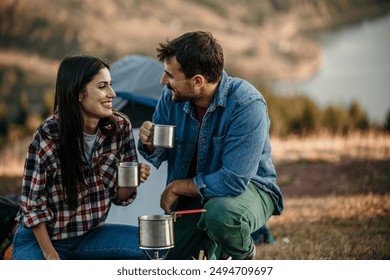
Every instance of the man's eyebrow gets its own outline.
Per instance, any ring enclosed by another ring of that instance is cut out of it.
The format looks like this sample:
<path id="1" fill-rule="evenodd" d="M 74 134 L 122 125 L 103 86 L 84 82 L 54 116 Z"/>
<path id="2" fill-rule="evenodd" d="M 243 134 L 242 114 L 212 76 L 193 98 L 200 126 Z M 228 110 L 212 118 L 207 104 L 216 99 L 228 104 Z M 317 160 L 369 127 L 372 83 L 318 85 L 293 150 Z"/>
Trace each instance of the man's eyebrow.
<path id="1" fill-rule="evenodd" d="M 173 78 L 173 75 L 167 71 L 165 69 L 164 71 L 169 77 Z"/>

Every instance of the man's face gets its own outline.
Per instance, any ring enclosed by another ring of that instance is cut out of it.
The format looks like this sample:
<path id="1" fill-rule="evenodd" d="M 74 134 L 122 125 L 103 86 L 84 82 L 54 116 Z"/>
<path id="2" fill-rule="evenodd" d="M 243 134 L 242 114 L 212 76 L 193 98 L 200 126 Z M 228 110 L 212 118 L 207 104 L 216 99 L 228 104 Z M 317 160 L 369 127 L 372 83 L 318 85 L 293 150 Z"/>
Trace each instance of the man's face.
<path id="1" fill-rule="evenodd" d="M 199 93 L 196 92 L 194 85 L 194 79 L 192 78 L 186 79 L 185 75 L 181 70 L 180 65 L 177 61 L 175 57 L 172 58 L 164 62 L 164 72 L 162 76 L 160 81 L 162 85 L 167 85 L 168 88 L 172 90 L 172 99 L 175 103 L 187 101 L 191 100 L 194 101 L 198 100 L 200 98 Z"/>

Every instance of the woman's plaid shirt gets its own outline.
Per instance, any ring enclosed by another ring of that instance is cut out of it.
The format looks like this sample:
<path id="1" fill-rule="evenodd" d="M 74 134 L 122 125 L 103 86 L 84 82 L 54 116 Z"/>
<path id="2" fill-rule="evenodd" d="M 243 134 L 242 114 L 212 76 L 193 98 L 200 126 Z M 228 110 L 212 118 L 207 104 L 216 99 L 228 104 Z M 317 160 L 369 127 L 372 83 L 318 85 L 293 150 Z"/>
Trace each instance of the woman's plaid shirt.
<path id="1" fill-rule="evenodd" d="M 116 165 L 121 161 L 137 161 L 137 155 L 131 125 L 127 117 L 118 112 L 114 112 L 114 116 L 120 128 L 118 133 L 112 137 L 105 136 L 99 129 L 93 154 L 91 167 L 85 160 L 84 165 L 85 181 L 79 192 L 79 207 L 75 210 L 70 210 L 67 205 L 61 183 L 61 167 L 58 157 L 58 115 L 54 115 L 47 119 L 35 132 L 26 156 L 21 197 L 21 209 L 16 219 L 22 222 L 25 227 L 31 228 L 45 221 L 51 239 L 58 240 L 81 235 L 91 229 L 102 225 L 105 221 L 112 203 L 125 206 L 134 201 L 135 195 L 127 201 L 120 201 L 116 196 Z M 74 152 L 78 152 L 77 147 Z"/>

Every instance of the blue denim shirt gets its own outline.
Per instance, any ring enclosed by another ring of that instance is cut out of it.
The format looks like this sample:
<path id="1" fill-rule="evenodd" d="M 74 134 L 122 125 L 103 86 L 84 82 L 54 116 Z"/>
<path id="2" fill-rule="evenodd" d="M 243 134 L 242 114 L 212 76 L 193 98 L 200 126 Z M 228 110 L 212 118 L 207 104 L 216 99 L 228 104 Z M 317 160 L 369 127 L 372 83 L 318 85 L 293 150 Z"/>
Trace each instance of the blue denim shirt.
<path id="1" fill-rule="evenodd" d="M 245 191 L 250 181 L 260 188 L 271 194 L 275 203 L 274 215 L 279 215 L 283 209 L 283 199 L 280 189 L 276 183 L 276 172 L 271 159 L 271 148 L 269 136 L 269 130 L 270 122 L 266 102 L 258 90 L 249 83 L 241 79 L 230 77 L 224 71 L 215 96 L 204 116 L 202 126 L 198 120 L 194 104 L 190 101 L 179 103 L 173 103 L 171 91 L 165 86 L 152 119 L 154 123 L 176 125 L 176 132 L 175 147 L 171 149 L 158 148 L 150 155 L 146 152 L 141 141 L 138 142 L 139 151 L 142 156 L 157 168 L 166 160 L 168 161 L 167 185 L 175 179 L 182 179 L 186 177 L 197 142 L 199 132 L 197 175 L 193 179 L 199 193 L 204 199 L 220 196 L 236 196 Z"/>

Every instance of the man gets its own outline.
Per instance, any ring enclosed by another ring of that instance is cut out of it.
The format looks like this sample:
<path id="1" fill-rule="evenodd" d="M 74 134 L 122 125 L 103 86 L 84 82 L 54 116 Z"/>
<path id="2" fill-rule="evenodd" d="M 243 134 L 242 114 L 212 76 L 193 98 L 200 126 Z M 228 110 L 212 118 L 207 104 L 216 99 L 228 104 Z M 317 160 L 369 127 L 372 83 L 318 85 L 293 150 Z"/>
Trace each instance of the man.
<path id="1" fill-rule="evenodd" d="M 229 77 L 224 70 L 224 58 L 221 46 L 210 33 L 201 31 L 187 33 L 167 43 L 161 43 L 157 49 L 159 60 L 164 63 L 164 71 L 160 82 L 166 86 L 153 114 L 153 122 L 147 120 L 140 128 L 138 148 L 142 156 L 157 168 L 167 159 L 168 162 L 167 186 L 161 196 L 160 206 L 167 213 L 182 209 L 205 208 L 206 212 L 199 214 L 184 215 L 177 220 L 174 226 L 175 246 L 168 254 L 167 259 L 187 259 L 198 258 L 201 249 L 208 259 L 255 259 L 255 246 L 250 234 L 263 226 L 272 215 L 280 215 L 283 209 L 283 197 L 276 183 L 276 173 L 271 158 L 271 149 L 269 137 L 269 120 L 267 108 L 264 98 L 252 85 L 241 79 Z M 152 141 L 154 124 L 163 124 L 176 125 L 175 147 L 171 149 L 154 147 Z"/>

